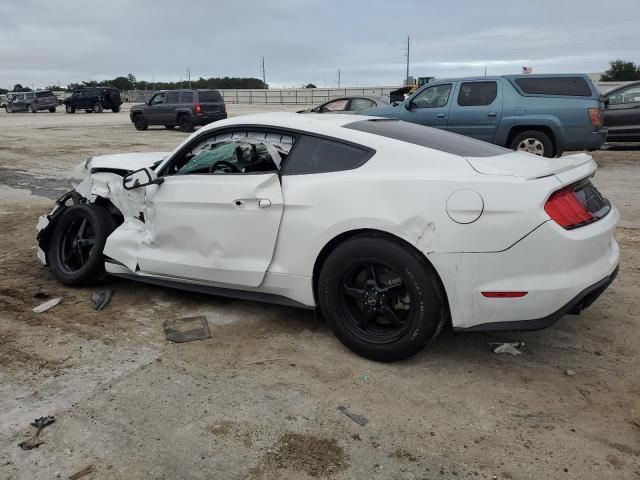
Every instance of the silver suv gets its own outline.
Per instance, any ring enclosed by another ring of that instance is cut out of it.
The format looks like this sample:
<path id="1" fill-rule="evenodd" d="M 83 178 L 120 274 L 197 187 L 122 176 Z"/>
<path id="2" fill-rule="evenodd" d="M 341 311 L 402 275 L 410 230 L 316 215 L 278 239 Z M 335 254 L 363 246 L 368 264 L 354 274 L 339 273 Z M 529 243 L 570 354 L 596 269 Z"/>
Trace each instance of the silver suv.
<path id="1" fill-rule="evenodd" d="M 58 98 L 49 90 L 40 90 L 42 91 L 28 92 L 13 92 L 7 93 L 7 99 L 5 107 L 6 112 L 9 113 L 24 111 L 35 113 L 40 110 L 47 110 L 52 113 L 54 113 L 58 104 Z"/>

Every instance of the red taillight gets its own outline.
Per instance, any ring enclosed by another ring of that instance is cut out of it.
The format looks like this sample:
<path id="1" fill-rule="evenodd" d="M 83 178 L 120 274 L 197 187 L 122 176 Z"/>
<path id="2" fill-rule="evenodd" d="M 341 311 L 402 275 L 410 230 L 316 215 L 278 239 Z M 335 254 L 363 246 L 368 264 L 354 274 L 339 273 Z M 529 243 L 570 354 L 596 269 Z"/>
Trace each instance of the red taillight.
<path id="1" fill-rule="evenodd" d="M 576 196 L 575 186 L 573 185 L 553 193 L 547 201 L 544 208 L 546 213 L 563 228 L 568 229 L 594 220 L 593 216 L 586 208 L 584 203 Z"/>
<path id="2" fill-rule="evenodd" d="M 485 297 L 490 298 L 520 298 L 525 296 L 529 292 L 521 291 L 484 291 L 480 293 Z"/>
<path id="3" fill-rule="evenodd" d="M 598 127 L 598 128 L 602 126 L 602 119 L 601 112 L 599 108 L 589 108 L 588 110 L 590 119 L 592 124 L 596 127 Z"/>
<path id="4" fill-rule="evenodd" d="M 196 103 L 195 106 L 195 113 L 201 113 L 202 111 L 201 105 L 200 103 Z"/>

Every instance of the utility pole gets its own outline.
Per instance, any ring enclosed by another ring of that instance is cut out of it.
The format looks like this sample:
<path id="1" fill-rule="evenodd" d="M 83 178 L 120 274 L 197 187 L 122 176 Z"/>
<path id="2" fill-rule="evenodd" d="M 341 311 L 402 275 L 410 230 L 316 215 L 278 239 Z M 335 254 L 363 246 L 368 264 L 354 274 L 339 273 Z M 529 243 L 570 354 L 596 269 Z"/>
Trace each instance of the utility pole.
<path id="1" fill-rule="evenodd" d="M 191 82 L 190 71 L 190 67 L 187 67 L 186 71 L 188 78 L 189 88 L 191 89 L 192 87 Z"/>
<path id="2" fill-rule="evenodd" d="M 406 76 L 405 85 L 408 86 L 409 84 L 409 74 L 410 54 L 410 36 L 407 36 L 406 49 Z"/>
<path id="3" fill-rule="evenodd" d="M 265 66 L 265 62 L 264 55 L 261 60 L 261 67 L 263 84 L 263 88 L 267 89 L 266 88 L 266 77 Z"/>
<path id="4" fill-rule="evenodd" d="M 341 82 L 341 71 L 339 67 L 338 72 L 338 88 L 340 88 Z"/>

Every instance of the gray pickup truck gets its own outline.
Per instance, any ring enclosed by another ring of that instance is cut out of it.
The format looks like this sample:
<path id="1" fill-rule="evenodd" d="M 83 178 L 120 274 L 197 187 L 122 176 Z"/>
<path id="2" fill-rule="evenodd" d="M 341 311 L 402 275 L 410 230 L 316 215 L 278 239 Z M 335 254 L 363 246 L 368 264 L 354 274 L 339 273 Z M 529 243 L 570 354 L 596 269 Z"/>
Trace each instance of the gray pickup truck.
<path id="1" fill-rule="evenodd" d="M 168 90 L 156 92 L 145 104 L 135 105 L 130 109 L 130 119 L 137 130 L 145 130 L 151 125 L 163 125 L 168 129 L 172 129 L 177 126 L 183 131 L 189 132 L 194 130 L 195 126 L 205 125 L 211 122 L 227 118 L 226 108 L 223 98 L 217 90 L 205 89 L 181 89 L 179 90 Z"/>

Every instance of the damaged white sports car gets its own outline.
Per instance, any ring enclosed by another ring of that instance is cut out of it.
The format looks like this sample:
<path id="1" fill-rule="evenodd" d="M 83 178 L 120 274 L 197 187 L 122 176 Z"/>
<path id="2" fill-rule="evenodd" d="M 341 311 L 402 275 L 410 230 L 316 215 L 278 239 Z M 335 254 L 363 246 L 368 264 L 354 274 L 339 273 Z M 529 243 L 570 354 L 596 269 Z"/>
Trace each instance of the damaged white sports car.
<path id="1" fill-rule="evenodd" d="M 590 304 L 612 282 L 617 271 L 619 251 L 613 235 L 619 214 L 591 183 L 597 164 L 586 154 L 548 159 L 510 150 L 440 130 L 394 120 L 365 117 L 277 113 L 237 117 L 201 128 L 170 153 L 135 153 L 94 157 L 80 164 L 72 175 L 73 188 L 38 225 L 38 256 L 58 280 L 72 286 L 98 281 L 105 273 L 160 285 L 310 308 L 318 307 L 338 338 L 352 350 L 373 360 L 394 361 L 416 353 L 436 336 L 446 322 L 461 330 L 526 330 L 546 327 L 566 313 L 576 313 Z"/>

